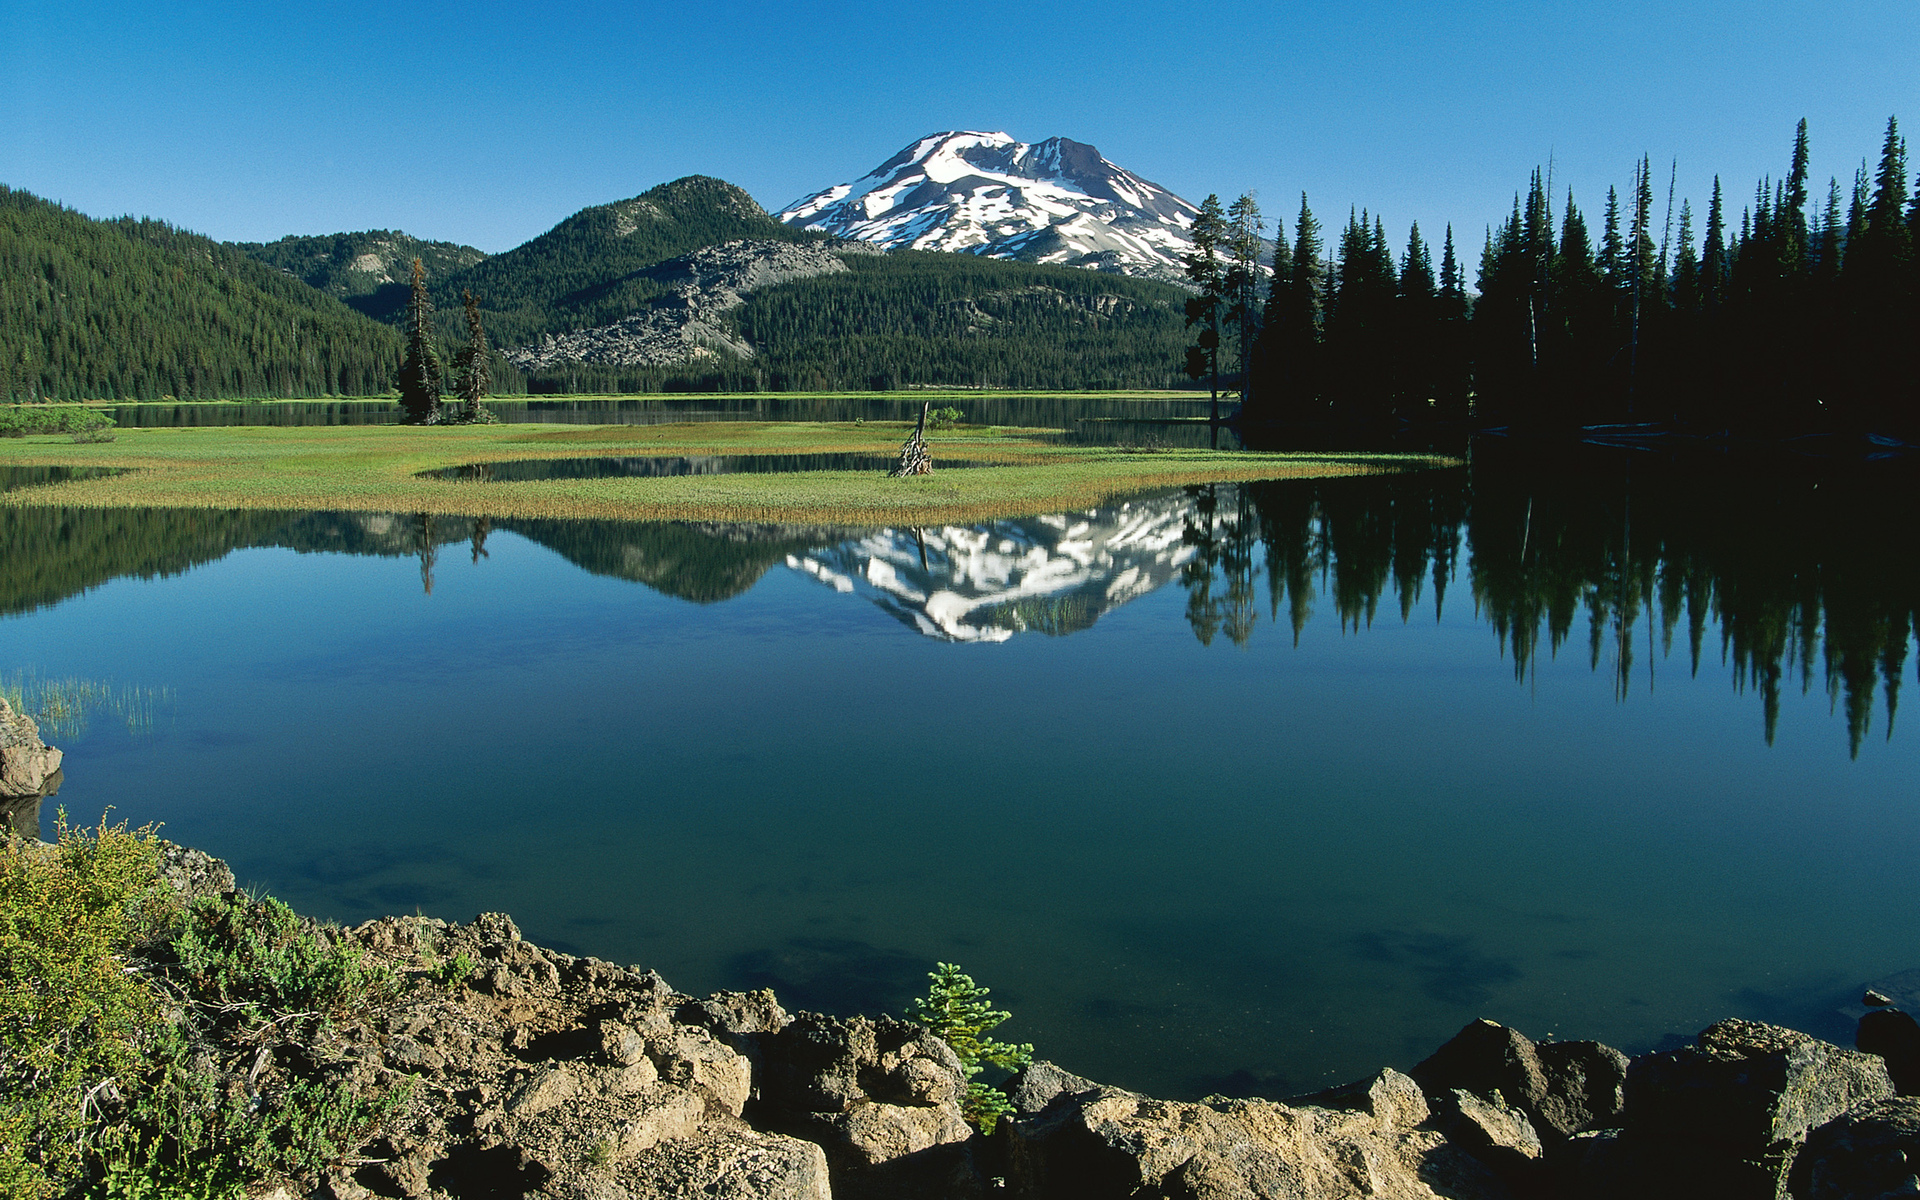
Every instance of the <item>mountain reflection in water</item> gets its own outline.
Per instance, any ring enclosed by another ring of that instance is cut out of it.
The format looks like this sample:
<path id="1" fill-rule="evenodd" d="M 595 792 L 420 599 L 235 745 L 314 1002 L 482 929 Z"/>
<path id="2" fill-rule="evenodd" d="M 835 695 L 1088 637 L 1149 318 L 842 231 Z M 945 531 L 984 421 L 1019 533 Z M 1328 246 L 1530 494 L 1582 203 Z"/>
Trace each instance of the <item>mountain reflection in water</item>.
<path id="1" fill-rule="evenodd" d="M 549 548 L 581 568 L 704 605 L 739 596 L 780 565 L 867 601 L 924 635 L 954 642 L 1001 643 L 1021 633 L 1076 634 L 1127 601 L 1177 582 L 1187 593 L 1186 618 L 1200 643 L 1245 646 L 1265 623 L 1296 643 L 1318 607 L 1330 606 L 1347 632 L 1371 626 L 1384 600 L 1407 622 L 1429 605 L 1437 620 L 1467 573 L 1468 600 L 1515 679 L 1527 685 L 1542 660 L 1574 646 L 1622 701 L 1676 668 L 1696 676 L 1717 652 L 1734 688 L 1757 693 L 1764 736 L 1773 741 L 1785 691 L 1825 689 L 1857 755 L 1878 714 L 1890 739 L 1920 601 L 1920 536 L 1907 519 L 1917 492 L 1911 473 L 1895 465 L 1753 470 L 1718 461 L 1667 462 L 1620 453 L 1545 460 L 1480 452 L 1471 468 L 1392 475 L 1196 487 L 1065 513 L 960 526 L 858 530 L 803 526 L 494 519 L 367 514 L 0 508 L 0 613 L 30 612 L 124 575 L 170 575 L 252 545 L 355 554 L 419 556 L 429 592 L 440 547 L 465 541 L 479 564 L 489 535 L 510 532 Z"/>

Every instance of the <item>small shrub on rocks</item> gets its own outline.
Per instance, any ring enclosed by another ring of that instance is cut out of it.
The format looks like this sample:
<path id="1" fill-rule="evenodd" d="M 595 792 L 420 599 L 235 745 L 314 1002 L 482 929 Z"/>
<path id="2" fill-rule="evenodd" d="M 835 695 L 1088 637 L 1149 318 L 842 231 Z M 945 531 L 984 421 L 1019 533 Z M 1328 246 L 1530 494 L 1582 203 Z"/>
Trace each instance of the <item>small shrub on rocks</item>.
<path id="1" fill-rule="evenodd" d="M 991 1134 L 998 1121 L 1014 1111 L 1004 1092 L 976 1079 L 986 1062 L 1011 1072 L 1031 1062 L 1033 1045 L 1002 1043 L 989 1038 L 989 1033 L 1010 1018 L 1010 1013 L 993 1009 L 987 999 L 991 989 L 979 986 L 955 964 L 939 963 L 930 975 L 929 995 L 914 1002 L 910 1015 L 951 1046 L 969 1079 L 968 1094 L 961 1106 L 966 1119 L 985 1134 Z"/>

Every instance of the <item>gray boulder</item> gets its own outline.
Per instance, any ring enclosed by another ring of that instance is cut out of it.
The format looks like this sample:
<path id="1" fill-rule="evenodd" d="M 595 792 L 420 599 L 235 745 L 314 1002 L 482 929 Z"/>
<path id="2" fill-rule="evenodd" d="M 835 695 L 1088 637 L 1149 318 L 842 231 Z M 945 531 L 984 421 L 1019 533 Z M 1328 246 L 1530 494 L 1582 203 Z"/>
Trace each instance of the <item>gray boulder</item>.
<path id="1" fill-rule="evenodd" d="M 1792 1194 L 1802 1200 L 1883 1200 L 1920 1195 L 1920 1097 L 1904 1096 L 1867 1104 L 1824 1125 L 1811 1134 L 1794 1165 Z"/>
<path id="2" fill-rule="evenodd" d="M 1042 1111 L 1059 1096 L 1076 1094 L 1094 1090 L 1100 1086 L 1044 1060 L 1035 1060 L 1015 1074 L 1002 1088 L 1008 1094 L 1010 1103 L 1017 1113 L 1028 1115 Z"/>
<path id="3" fill-rule="evenodd" d="M 1430 1107 L 1418 1084 L 1410 1077 L 1392 1069 L 1385 1069 L 1366 1079 L 1292 1099 L 1285 1102 L 1294 1107 L 1312 1107 L 1368 1113 L 1388 1127 L 1402 1129 L 1415 1128 L 1430 1117 Z"/>
<path id="4" fill-rule="evenodd" d="M 1860 1051 L 1876 1055 L 1884 1060 L 1898 1095 L 1920 1094 L 1920 1025 L 1909 1013 L 1893 1008 L 1879 1008 L 1866 1012 L 1860 1019 L 1856 1036 L 1856 1046 Z"/>
<path id="5" fill-rule="evenodd" d="M 951 1048 L 920 1025 L 889 1018 L 844 1018 L 801 1012 L 776 1031 L 759 1033 L 761 1111 L 767 1125 L 823 1145 L 833 1180 L 833 1193 L 842 1200 L 875 1200 L 927 1196 L 963 1198 L 985 1194 L 986 1180 L 974 1156 L 974 1132 L 961 1113 L 968 1080 Z"/>
<path id="6" fill-rule="evenodd" d="M 42 742 L 36 722 L 24 714 L 15 712 L 5 699 L 0 699 L 0 804 L 5 804 L 9 810 L 22 807 L 19 802 L 43 798 L 57 788 L 63 754 L 60 750 Z M 32 836 L 38 835 L 37 819 Z"/>
<path id="7" fill-rule="evenodd" d="M 1783 1195 L 1789 1168 L 1809 1132 L 1852 1108 L 1891 1096 L 1894 1088 L 1881 1058 L 1831 1045 L 1795 1031 L 1751 1021 L 1725 1020 L 1702 1031 L 1695 1046 L 1634 1059 L 1626 1080 L 1627 1139 L 1641 1160 L 1641 1171 L 1669 1179 L 1672 1186 L 1661 1194 L 1769 1198 Z"/>
<path id="8" fill-rule="evenodd" d="M 1544 1139 L 1560 1140 L 1579 1132 L 1616 1125 L 1624 1102 L 1623 1089 L 1628 1059 L 1618 1051 L 1596 1042 L 1536 1043 L 1519 1032 L 1484 1019 L 1473 1022 L 1410 1072 L 1431 1098 L 1461 1089 L 1487 1100 L 1497 1090 L 1506 1103 L 1522 1111 Z"/>
<path id="9" fill-rule="evenodd" d="M 1462 1089 L 1455 1089 L 1436 1099 L 1431 1120 L 1451 1144 L 1474 1155 L 1504 1178 L 1529 1178 L 1544 1154 L 1541 1138 L 1524 1112 L 1505 1103 L 1497 1091 L 1485 1099 Z"/>
<path id="10" fill-rule="evenodd" d="M 1389 1097 L 1382 1092 L 1379 1115 L 1363 1110 L 1296 1107 L 1260 1099 L 1191 1104 L 1156 1100 L 1110 1087 L 1060 1092 L 1041 1112 L 1019 1116 L 1008 1122 L 1008 1188 L 1015 1197 L 1075 1200 L 1164 1197 L 1170 1200 L 1320 1200 L 1363 1196 L 1402 1200 L 1428 1200 L 1440 1196 L 1494 1200 L 1510 1195 L 1488 1170 L 1431 1129 L 1403 1127 L 1399 1122 L 1417 1111 L 1424 1115 L 1424 1101 L 1409 1106 Z"/>

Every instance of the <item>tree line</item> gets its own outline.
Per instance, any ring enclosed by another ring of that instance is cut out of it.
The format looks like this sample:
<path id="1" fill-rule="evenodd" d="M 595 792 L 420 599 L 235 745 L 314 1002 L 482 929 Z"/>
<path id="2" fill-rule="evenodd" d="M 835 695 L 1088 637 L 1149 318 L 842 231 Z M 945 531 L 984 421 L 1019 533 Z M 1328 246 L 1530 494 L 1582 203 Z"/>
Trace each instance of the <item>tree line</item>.
<path id="1" fill-rule="evenodd" d="M 400 335 L 233 247 L 150 220 L 97 221 L 29 193 L 0 186 L 0 346 L 0 400 L 20 402 L 74 400 L 363 395 L 386 391 L 400 356 Z"/>
<path id="2" fill-rule="evenodd" d="M 1510 427 L 1550 431 L 1616 423 L 1656 423 L 1697 433 L 1763 437 L 1829 432 L 1920 436 L 1920 399 L 1916 398 L 1920 289 L 1914 243 L 1920 231 L 1920 192 L 1911 189 L 1906 142 L 1890 119 L 1877 168 L 1863 164 L 1848 186 L 1831 179 L 1822 201 L 1812 191 L 1807 123 L 1800 122 L 1784 177 L 1761 180 L 1737 216 L 1717 177 L 1703 223 L 1689 200 L 1675 208 L 1670 179 L 1663 205 L 1655 166 L 1643 157 L 1624 196 L 1609 188 L 1595 231 L 1570 192 L 1558 203 L 1550 179 L 1537 169 L 1503 224 L 1487 231 L 1472 289 L 1450 225 L 1436 255 L 1416 223 L 1396 258 L 1379 217 L 1357 210 L 1329 244 L 1304 195 L 1290 241 L 1277 221 L 1268 271 L 1260 271 L 1262 221 L 1250 195 L 1226 210 L 1211 196 L 1198 219 L 1187 272 L 1200 294 L 1188 307 L 1190 377 L 1223 376 L 1241 390 L 1248 424 L 1381 431 L 1412 426 Z"/>

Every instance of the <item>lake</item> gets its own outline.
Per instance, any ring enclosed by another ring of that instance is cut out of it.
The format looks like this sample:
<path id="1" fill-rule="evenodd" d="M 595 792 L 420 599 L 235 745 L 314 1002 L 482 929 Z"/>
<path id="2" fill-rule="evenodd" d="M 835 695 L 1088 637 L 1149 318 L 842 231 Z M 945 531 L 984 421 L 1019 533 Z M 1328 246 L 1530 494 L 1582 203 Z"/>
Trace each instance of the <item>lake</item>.
<path id="1" fill-rule="evenodd" d="M 510 910 L 532 940 L 657 969 L 682 991 L 774 986 L 788 1007 L 900 1012 L 936 959 L 961 963 L 1016 1015 L 1000 1032 L 1085 1075 L 1161 1095 L 1288 1094 L 1422 1058 L 1474 1016 L 1637 1051 L 1736 1014 L 1845 1039 L 1859 982 L 1920 963 L 1920 915 L 1906 897 L 1920 845 L 1920 734 L 1900 711 L 1920 593 L 1915 473 L 1903 463 L 1677 461 L 1627 450 L 1556 459 L 1484 442 L 1468 468 L 1406 475 L 1197 488 L 969 527 L 874 529 L 0 507 L 0 686 L 60 717 L 43 732 L 68 752 L 59 803 L 88 823 L 105 809 L 228 859 L 241 880 L 327 919 Z"/>
<path id="2" fill-rule="evenodd" d="M 1067 393 L 1024 395 L 995 392 L 973 396 L 944 394 L 926 399 L 896 394 L 809 396 L 777 393 L 713 395 L 670 394 L 642 397 L 540 397 L 489 399 L 486 407 L 501 423 L 616 424 L 696 423 L 718 421 L 915 421 L 925 405 L 959 408 L 966 424 L 1056 430 L 1058 440 L 1079 444 L 1207 447 L 1216 435 L 1205 422 L 1212 405 L 1205 395 L 1131 399 L 1091 397 Z M 392 400 L 303 400 L 221 403 L 136 403 L 109 405 L 105 409 L 121 428 L 398 424 L 405 411 Z M 1223 449 L 1239 445 L 1231 430 L 1218 433 Z"/>

